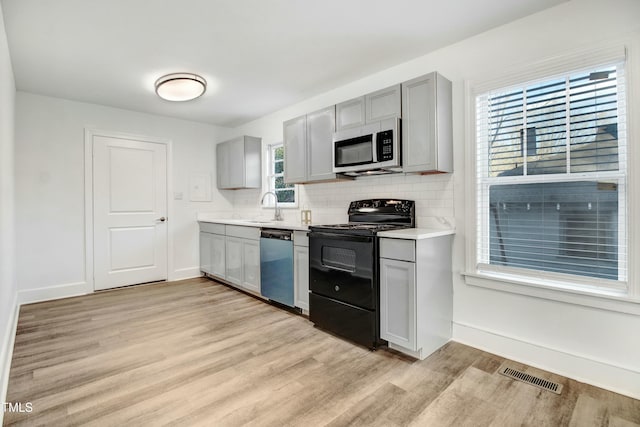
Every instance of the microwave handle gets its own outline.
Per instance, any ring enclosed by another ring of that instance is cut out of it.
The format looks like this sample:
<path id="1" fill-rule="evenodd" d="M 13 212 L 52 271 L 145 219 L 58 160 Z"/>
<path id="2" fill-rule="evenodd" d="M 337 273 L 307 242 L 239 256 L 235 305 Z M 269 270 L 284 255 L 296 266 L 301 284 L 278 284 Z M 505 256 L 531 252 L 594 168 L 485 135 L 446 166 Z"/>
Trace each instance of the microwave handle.
<path id="1" fill-rule="evenodd" d="M 375 165 L 378 161 L 377 155 L 378 153 L 378 146 L 377 148 L 378 140 L 377 138 L 378 132 L 373 132 L 372 135 L 372 154 L 373 162 Z"/>

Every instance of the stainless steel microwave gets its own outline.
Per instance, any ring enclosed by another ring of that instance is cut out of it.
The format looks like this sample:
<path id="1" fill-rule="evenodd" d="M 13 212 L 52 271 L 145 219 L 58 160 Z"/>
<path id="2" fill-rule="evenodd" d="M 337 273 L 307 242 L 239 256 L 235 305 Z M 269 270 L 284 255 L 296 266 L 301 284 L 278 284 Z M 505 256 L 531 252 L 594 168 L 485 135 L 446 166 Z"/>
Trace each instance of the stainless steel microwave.
<path id="1" fill-rule="evenodd" d="M 333 172 L 353 176 L 397 172 L 401 172 L 401 126 L 399 117 L 371 123 L 360 127 L 344 130 L 334 133 L 333 142 L 333 155 L 334 163 Z"/>

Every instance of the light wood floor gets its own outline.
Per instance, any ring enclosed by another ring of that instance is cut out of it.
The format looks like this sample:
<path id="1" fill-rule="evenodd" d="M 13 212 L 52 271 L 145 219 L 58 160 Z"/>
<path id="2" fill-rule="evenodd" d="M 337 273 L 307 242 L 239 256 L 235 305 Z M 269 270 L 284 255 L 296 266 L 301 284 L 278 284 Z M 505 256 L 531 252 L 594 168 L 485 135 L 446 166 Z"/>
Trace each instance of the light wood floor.
<path id="1" fill-rule="evenodd" d="M 9 402 L 31 402 L 34 410 L 29 414 L 5 413 L 5 425 L 102 425 L 305 426 L 394 426 L 398 425 L 441 426 L 529 425 L 534 426 L 640 426 L 640 401 L 514 363 L 515 367 L 564 385 L 561 396 L 503 377 L 496 372 L 505 359 L 453 342 L 422 362 L 388 350 L 368 351 L 314 328 L 306 318 L 282 310 L 205 278 L 178 282 L 134 287 L 74 298 L 30 305 L 21 307 L 7 398 Z"/>

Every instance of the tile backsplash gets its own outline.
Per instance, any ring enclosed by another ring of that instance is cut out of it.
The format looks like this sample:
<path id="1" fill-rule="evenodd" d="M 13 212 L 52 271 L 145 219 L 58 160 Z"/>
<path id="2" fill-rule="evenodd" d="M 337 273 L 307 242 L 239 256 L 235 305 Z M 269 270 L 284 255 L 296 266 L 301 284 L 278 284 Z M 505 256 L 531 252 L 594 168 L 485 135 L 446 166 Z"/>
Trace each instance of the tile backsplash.
<path id="1" fill-rule="evenodd" d="M 380 176 L 361 177 L 357 180 L 298 185 L 298 209 L 283 209 L 284 220 L 293 222 L 300 220 L 300 209 L 311 209 L 313 224 L 321 224 L 342 223 L 347 221 L 347 211 L 349 203 L 354 200 L 377 198 L 396 198 L 416 201 L 416 222 L 418 227 L 454 226 L 454 182 L 452 174 L 423 175 L 411 175 L 396 174 Z M 262 192 L 255 190 L 235 190 L 234 195 L 234 218 L 272 218 L 274 209 L 262 207 L 259 203 Z"/>

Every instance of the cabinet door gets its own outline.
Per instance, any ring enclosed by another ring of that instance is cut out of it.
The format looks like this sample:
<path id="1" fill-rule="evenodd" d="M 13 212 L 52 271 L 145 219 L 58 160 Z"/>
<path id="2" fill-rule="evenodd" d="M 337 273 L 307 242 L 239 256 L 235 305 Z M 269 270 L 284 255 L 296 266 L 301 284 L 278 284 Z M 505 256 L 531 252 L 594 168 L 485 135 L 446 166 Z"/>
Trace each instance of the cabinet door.
<path id="1" fill-rule="evenodd" d="M 416 272 L 415 263 L 380 258 L 380 337 L 390 342 L 416 352 Z"/>
<path id="2" fill-rule="evenodd" d="M 241 188 L 245 187 L 245 161 L 244 138 L 242 137 L 228 142 L 229 148 L 228 167 L 227 165 L 229 188 Z"/>
<path id="3" fill-rule="evenodd" d="M 231 283 L 238 285 L 242 285 L 242 280 L 243 262 L 242 257 L 243 253 L 242 246 L 242 239 L 231 237 L 226 237 L 226 280 Z"/>
<path id="4" fill-rule="evenodd" d="M 330 179 L 336 178 L 333 172 L 333 134 L 335 131 L 335 105 L 307 115 L 307 148 L 308 154 L 307 175 L 307 181 L 312 181 Z"/>
<path id="5" fill-rule="evenodd" d="M 369 94 L 365 96 L 366 123 L 390 118 L 401 117 L 401 85 L 399 84 Z"/>
<path id="6" fill-rule="evenodd" d="M 431 171 L 437 170 L 436 151 L 435 94 L 435 72 L 402 84 L 402 108 L 403 112 L 402 127 L 403 171 L 408 172 Z"/>
<path id="7" fill-rule="evenodd" d="M 294 246 L 294 273 L 295 295 L 295 306 L 304 310 L 309 310 L 309 252 L 308 247 Z"/>
<path id="8" fill-rule="evenodd" d="M 210 254 L 210 274 L 224 279 L 226 276 L 226 243 L 224 235 L 210 234 L 211 239 Z"/>
<path id="9" fill-rule="evenodd" d="M 244 136 L 244 150 L 243 154 L 244 164 L 244 188 L 262 188 L 262 147 L 261 138 L 248 136 Z"/>
<path id="10" fill-rule="evenodd" d="M 307 163 L 306 119 L 306 116 L 302 116 L 283 123 L 284 165 L 284 181 L 289 184 L 294 183 L 302 183 L 306 181 L 307 175 L 306 167 Z"/>
<path id="11" fill-rule="evenodd" d="M 242 286 L 246 289 L 256 293 L 260 293 L 260 252 L 259 241 L 255 240 L 242 240 L 242 252 L 243 263 Z"/>
<path id="12" fill-rule="evenodd" d="M 366 117 L 365 114 L 365 97 L 363 96 L 350 100 L 346 101 L 336 105 L 336 129 L 338 131 L 364 125 Z"/>
<path id="13" fill-rule="evenodd" d="M 217 188 L 221 189 L 225 189 L 230 188 L 229 177 L 229 145 L 227 142 L 223 142 L 216 145 L 216 164 Z"/>
<path id="14" fill-rule="evenodd" d="M 212 242 L 211 233 L 200 232 L 199 237 L 199 244 L 200 266 L 200 271 L 207 274 L 212 274 L 211 263 L 212 258 L 211 256 Z"/>

